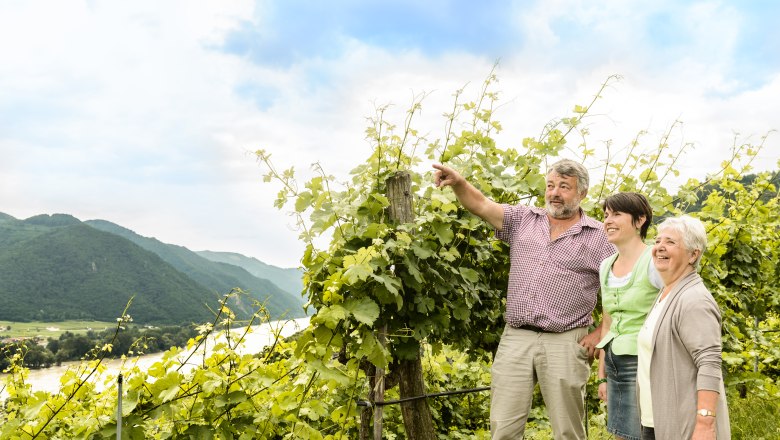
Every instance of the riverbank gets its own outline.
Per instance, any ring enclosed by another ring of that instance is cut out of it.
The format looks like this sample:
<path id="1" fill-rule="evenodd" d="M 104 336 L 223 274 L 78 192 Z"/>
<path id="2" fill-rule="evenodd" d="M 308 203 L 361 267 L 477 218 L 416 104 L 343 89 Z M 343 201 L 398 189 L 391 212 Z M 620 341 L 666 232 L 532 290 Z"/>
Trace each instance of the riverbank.
<path id="1" fill-rule="evenodd" d="M 246 335 L 242 344 L 237 347 L 238 352 L 244 354 L 251 354 L 259 352 L 267 346 L 273 343 L 277 334 L 283 337 L 288 337 L 306 328 L 309 323 L 309 317 L 288 320 L 274 321 L 251 327 L 251 332 Z M 150 354 L 123 359 L 110 359 L 102 362 L 102 371 L 92 376 L 89 381 L 99 388 L 112 383 L 119 374 L 136 366 L 144 371 L 162 359 L 164 352 Z M 86 368 L 87 361 L 69 361 L 57 366 L 29 371 L 25 382 L 31 385 L 33 391 L 42 391 L 50 393 L 55 393 L 59 391 L 61 386 L 60 379 L 69 371 L 80 372 Z M 4 401 L 8 396 L 6 389 L 7 373 L 2 373 L 0 377 L 0 401 Z M 222 340 L 212 338 L 205 345 L 207 355 L 213 346 Z M 241 335 L 245 332 L 245 328 L 231 329 L 231 337 L 236 337 Z M 183 361 L 191 352 L 187 351 L 180 355 Z M 201 350 L 198 355 L 204 354 Z"/>
<path id="2" fill-rule="evenodd" d="M 115 327 L 116 323 L 99 321 L 88 321 L 71 320 L 67 321 L 46 322 L 38 321 L 24 322 L 4 321 L 0 321 L 0 342 L 12 341 L 19 339 L 32 339 L 45 340 L 49 338 L 57 339 L 63 332 L 70 332 L 76 334 L 82 334 L 91 331 L 102 331 L 106 329 Z"/>

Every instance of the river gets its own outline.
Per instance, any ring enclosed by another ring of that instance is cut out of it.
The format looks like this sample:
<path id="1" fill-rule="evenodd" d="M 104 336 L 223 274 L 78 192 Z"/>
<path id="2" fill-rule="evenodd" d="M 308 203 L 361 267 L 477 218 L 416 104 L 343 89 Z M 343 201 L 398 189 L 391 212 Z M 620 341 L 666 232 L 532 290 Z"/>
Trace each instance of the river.
<path id="1" fill-rule="evenodd" d="M 309 316 L 293 320 L 275 321 L 252 327 L 252 332 L 246 335 L 244 343 L 237 347 L 237 352 L 243 354 L 260 352 L 259 351 L 274 342 L 274 334 L 278 331 L 282 337 L 287 337 L 309 326 Z M 62 365 L 43 369 L 30 370 L 27 382 L 31 384 L 33 391 L 44 391 L 54 393 L 59 391 L 61 377 L 69 369 L 75 369 L 82 365 L 81 361 L 62 362 Z M 122 370 L 126 370 L 137 364 L 143 371 L 162 358 L 163 352 L 151 354 L 127 358 L 127 360 L 115 359 L 106 360 L 102 363 L 106 368 L 99 377 L 94 377 L 89 380 L 101 388 L 106 377 L 116 377 Z M 6 392 L 5 381 L 8 374 L 0 374 L 0 403 L 8 397 Z M 246 328 L 232 329 L 232 335 L 241 335 Z M 206 345 L 207 349 L 214 346 L 214 338 Z M 187 353 L 180 355 L 182 359 L 186 358 Z"/>

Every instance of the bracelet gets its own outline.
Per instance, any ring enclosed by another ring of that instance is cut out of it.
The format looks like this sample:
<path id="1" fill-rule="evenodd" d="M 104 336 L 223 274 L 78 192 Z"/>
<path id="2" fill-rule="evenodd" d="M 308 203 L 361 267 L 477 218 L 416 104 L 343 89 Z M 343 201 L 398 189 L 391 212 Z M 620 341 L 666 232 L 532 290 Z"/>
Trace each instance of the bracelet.
<path id="1" fill-rule="evenodd" d="M 607 378 L 601 378 L 597 380 L 596 383 L 598 385 L 603 384 L 601 383 L 605 383 L 607 382 Z"/>

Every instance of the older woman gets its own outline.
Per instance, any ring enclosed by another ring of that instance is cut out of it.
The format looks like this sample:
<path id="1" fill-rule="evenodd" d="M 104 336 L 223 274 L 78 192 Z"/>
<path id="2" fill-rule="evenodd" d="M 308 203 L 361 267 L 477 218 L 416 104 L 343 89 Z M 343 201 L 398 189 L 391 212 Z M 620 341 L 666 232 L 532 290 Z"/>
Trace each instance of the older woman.
<path id="1" fill-rule="evenodd" d="M 707 243 L 706 233 L 701 221 L 688 216 L 667 219 L 659 225 L 655 244 L 652 250 L 654 264 L 665 284 L 638 335 L 638 368 L 637 377 L 643 439 L 731 439 L 725 392 L 721 371 L 721 324 L 719 308 L 696 271 Z"/>

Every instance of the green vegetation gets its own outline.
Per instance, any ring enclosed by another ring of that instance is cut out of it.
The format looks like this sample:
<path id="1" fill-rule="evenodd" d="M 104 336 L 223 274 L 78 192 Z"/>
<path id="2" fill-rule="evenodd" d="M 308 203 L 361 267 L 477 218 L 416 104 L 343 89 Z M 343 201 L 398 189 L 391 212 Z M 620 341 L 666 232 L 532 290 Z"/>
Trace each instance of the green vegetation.
<path id="1" fill-rule="evenodd" d="M 0 303 L 0 319 L 19 321 L 54 321 L 72 319 L 114 320 L 130 297 L 135 297 L 133 315 L 137 323 L 168 324 L 202 322 L 211 318 L 219 299 L 217 293 L 240 287 L 250 293 L 234 297 L 231 305 L 241 318 L 250 318 L 257 302 L 263 304 L 275 318 L 304 316 L 300 294 L 287 293 L 269 281 L 255 277 L 238 266 L 212 262 L 182 247 L 169 245 L 136 234 L 111 223 L 102 221 L 81 222 L 72 216 L 57 214 L 36 216 L 22 221 L 6 215 L 0 218 Z"/>
<path id="2" fill-rule="evenodd" d="M 170 432 L 173 438 L 280 438 L 292 432 L 292 438 L 329 439 L 358 438 L 360 409 L 355 400 L 363 400 L 369 394 L 368 379 L 357 370 L 352 378 L 343 369 L 321 370 L 307 367 L 307 362 L 295 355 L 300 335 L 279 340 L 256 355 L 240 355 L 234 350 L 241 340 L 235 338 L 217 347 L 210 355 L 189 357 L 179 348 L 170 349 L 160 361 L 143 371 L 134 365 L 130 356 L 122 369 L 125 387 L 123 399 L 123 431 L 131 438 L 149 438 L 160 432 Z M 116 377 L 100 374 L 99 359 L 115 355 L 116 339 L 110 341 L 112 349 L 95 350 L 99 360 L 84 363 L 65 374 L 66 385 L 60 393 L 34 395 L 24 380 L 24 369 L 14 365 L 1 389 L 9 391 L 10 397 L 4 409 L 0 409 L 0 438 L 31 438 L 38 432 L 37 438 L 115 438 Z M 437 439 L 489 439 L 489 392 L 482 391 L 427 399 L 434 417 Z M 466 354 L 443 344 L 434 355 L 431 345 L 426 345 L 422 365 L 428 393 L 479 388 L 490 384 L 489 361 L 474 361 Z M 734 439 L 774 439 L 780 431 L 777 400 L 751 395 L 744 399 L 732 394 L 729 399 Z M 589 439 L 611 439 L 606 431 L 603 407 L 596 398 L 596 386 L 592 382 L 588 387 Z M 538 391 L 525 438 L 537 440 L 553 439 Z M 406 439 L 399 405 L 384 406 L 383 439 Z M 200 346 L 208 334 L 222 332 L 231 321 L 218 319 L 213 326 L 203 326 L 200 334 L 185 344 L 189 348 Z M 385 400 L 396 400 L 400 395 L 391 375 Z M 321 359 L 323 365 L 337 365 L 333 360 Z M 185 361 L 193 370 L 181 369 Z M 33 412 L 29 408 L 42 408 Z"/>
<path id="3" fill-rule="evenodd" d="M 780 397 L 773 386 L 777 378 L 778 338 L 780 234 L 778 174 L 763 173 L 743 179 L 763 145 L 735 144 L 731 155 L 702 182 L 692 177 L 674 194 L 665 187 L 665 178 L 679 175 L 678 167 L 687 145 L 675 149 L 669 142 L 677 123 L 654 146 L 643 146 L 642 133 L 618 153 L 600 157 L 587 145 L 589 129 L 583 124 L 611 77 L 587 106 L 575 106 L 572 116 L 548 123 L 538 138 L 525 138 L 520 149 L 497 147 L 491 135 L 502 128 L 492 117 L 499 95 L 490 90 L 496 79 L 491 73 L 477 99 L 460 104 L 461 90 L 456 93 L 454 112 L 445 115 L 446 137 L 432 141 L 421 137 L 411 123 L 422 105 L 414 101 L 401 126 L 384 120 L 386 107 L 379 108 L 366 134 L 374 150 L 366 163 L 356 166 L 347 185 L 315 167 L 318 175 L 302 185 L 296 182 L 294 169 L 277 170 L 266 151 L 256 153 L 268 168 L 267 181 L 277 181 L 282 188 L 274 205 L 291 207 L 301 230 L 300 239 L 308 245 L 303 261 L 306 287 L 317 313 L 312 317 L 312 330 L 301 337 L 297 354 L 311 360 L 330 351 L 369 362 L 373 367 L 404 375 L 409 362 L 418 362 L 421 344 L 431 344 L 435 354 L 443 343 L 468 353 L 475 362 L 489 356 L 503 325 L 500 315 L 509 261 L 505 246 L 493 239 L 490 227 L 460 207 L 451 191 L 439 191 L 415 166 L 421 162 L 449 163 L 485 194 L 497 202 L 543 204 L 545 165 L 565 153 L 593 168 L 589 198 L 582 206 L 591 217 L 602 218 L 598 201 L 617 191 L 636 191 L 647 195 L 657 218 L 685 213 L 706 194 L 697 216 L 705 223 L 710 241 L 700 273 L 721 307 L 723 317 L 724 361 L 729 389 L 741 388 L 773 400 Z M 399 223 L 389 213 L 396 209 L 389 192 L 393 178 L 408 174 L 414 196 L 413 216 Z M 430 439 L 432 434 L 426 425 L 427 409 L 418 407 L 403 416 L 407 438 Z M 314 247 L 314 238 L 333 237 L 325 250 Z M 406 377 L 411 384 L 425 382 L 418 372 Z M 372 366 L 362 365 L 366 377 L 373 377 Z M 401 397 L 413 396 L 420 391 L 405 392 L 401 386 Z M 568 140 L 577 137 L 579 147 L 569 147 Z M 415 154 L 426 145 L 424 160 Z"/>
<path id="4" fill-rule="evenodd" d="M 451 192 L 434 189 L 426 174 L 413 168 L 422 161 L 416 150 L 425 149 L 425 160 L 450 163 L 496 201 L 542 204 L 544 164 L 564 154 L 590 164 L 594 183 L 584 209 L 599 218 L 598 200 L 616 191 L 640 191 L 648 196 L 657 218 L 689 211 L 707 184 L 712 188 L 696 215 L 706 224 L 710 242 L 700 271 L 723 313 L 724 365 L 734 439 L 775 438 L 779 427 L 780 291 L 780 196 L 776 174 L 759 173 L 749 182 L 743 180 L 762 145 L 735 145 L 732 155 L 702 181 L 690 179 L 673 194 L 663 185 L 667 176 L 676 175 L 685 144 L 676 150 L 669 145 L 670 130 L 658 143 L 643 147 L 641 135 L 618 153 L 595 158 L 584 122 L 597 98 L 587 106 L 575 106 L 573 115 L 548 124 L 537 138 L 523 139 L 521 149 L 499 149 L 491 136 L 502 126 L 491 118 L 499 95 L 490 90 L 496 79 L 491 73 L 476 99 L 461 103 L 462 91 L 457 92 L 453 112 L 447 115 L 445 138 L 433 141 L 420 137 L 410 123 L 422 104 L 414 102 L 399 131 L 383 118 L 388 107 L 380 107 L 367 132 L 374 149 L 368 161 L 355 167 L 346 185 L 317 166 L 318 176 L 299 186 L 293 169 L 277 171 L 266 152 L 257 152 L 268 170 L 267 179 L 282 184 L 276 207 L 292 204 L 307 249 L 303 259 L 305 288 L 314 311 L 309 328 L 290 340 L 278 340 L 257 355 L 239 355 L 235 336 L 208 353 L 188 354 L 187 350 L 200 348 L 209 334 L 232 327 L 236 321 L 225 297 L 216 318 L 182 349 L 170 349 L 162 360 L 144 372 L 129 362 L 122 372 L 125 378 L 122 418 L 123 434 L 131 438 L 188 438 L 337 439 L 368 438 L 375 408 L 357 406 L 357 400 L 385 401 L 418 394 L 477 388 L 488 384 L 492 352 L 502 327 L 501 313 L 508 261 L 505 247 L 494 239 L 486 226 L 456 203 Z M 22 354 L 17 353 L 5 388 L 9 397 L 0 413 L 0 438 L 115 438 L 117 389 L 96 387 L 94 380 L 111 385 L 116 378 L 102 376 L 100 362 L 110 354 L 125 319 L 120 320 L 110 342 L 97 350 L 97 359 L 63 375 L 60 393 L 34 393 L 25 382 Z M 421 400 L 427 416 L 408 412 L 420 403 L 384 406 L 382 433 L 386 439 L 488 439 L 488 396 L 485 392 Z M 391 215 L 390 184 L 401 172 L 409 174 L 414 198 L 413 218 L 402 221 Z M 591 438 L 610 438 L 603 430 L 605 415 L 590 384 L 589 429 Z M 546 413 L 538 397 L 528 425 L 528 438 L 550 439 Z M 375 394 L 377 378 L 384 370 L 385 394 Z M 314 247 L 316 237 L 331 237 L 327 250 Z M 579 147 L 567 144 L 574 137 Z"/>
<path id="5" fill-rule="evenodd" d="M 100 231 L 81 223 L 62 226 L 43 228 L 36 223 L 29 227 L 23 222 L 15 229 L 6 222 L 0 225 L 0 235 L 23 237 L 0 249 L 0 319 L 20 321 L 56 321 L 72 319 L 110 321 L 120 314 L 129 299 L 135 296 L 133 312 L 137 323 L 175 323 L 202 322 L 213 316 L 207 305 L 217 305 L 217 296 L 165 263 L 159 257 L 116 235 Z"/>
<path id="6" fill-rule="evenodd" d="M 303 283 L 302 281 L 303 273 L 300 269 L 294 268 L 281 268 L 267 264 L 254 258 L 247 257 L 241 254 L 226 252 L 202 251 L 198 251 L 197 254 L 211 261 L 229 264 L 243 268 L 253 275 L 259 278 L 268 280 L 286 291 L 295 294 L 297 297 L 303 290 Z"/>
<path id="7" fill-rule="evenodd" d="M 39 321 L 24 322 L 4 321 L 0 321 L 0 339 L 13 338 L 26 338 L 39 337 L 44 339 L 51 338 L 57 338 L 65 332 L 77 334 L 82 334 L 91 331 L 100 331 L 111 328 L 115 325 L 115 322 L 97 321 L 84 321 L 70 320 L 68 321 L 45 322 Z"/>
<path id="8" fill-rule="evenodd" d="M 190 250 L 184 247 L 166 244 L 152 238 L 143 237 L 125 228 L 103 220 L 89 220 L 84 223 L 100 230 L 121 236 L 158 256 L 177 270 L 213 292 L 225 292 L 235 288 L 241 288 L 248 295 L 235 298 L 236 303 L 231 305 L 239 316 L 250 317 L 254 308 L 252 300 L 262 303 L 275 318 L 295 318 L 304 316 L 303 301 L 300 294 L 302 290 L 300 271 L 294 271 L 300 286 L 295 290 L 282 290 L 276 280 L 288 285 L 288 277 L 278 276 L 274 270 L 264 270 L 265 277 L 253 274 L 240 264 L 215 261 Z"/>
<path id="9" fill-rule="evenodd" d="M 769 397 L 764 393 L 750 394 L 743 398 L 735 393 L 729 395 L 730 417 L 732 432 L 732 437 L 736 440 L 742 439 L 747 440 L 770 440 L 780 438 L 780 399 Z"/>
<path id="10" fill-rule="evenodd" d="M 15 354 L 21 353 L 20 365 L 27 368 L 44 368 L 67 361 L 72 361 L 91 358 L 94 351 L 108 343 L 112 345 L 111 353 L 112 357 L 161 352 L 170 348 L 184 346 L 190 338 L 194 337 L 198 334 L 194 326 L 145 327 L 134 325 L 125 325 L 117 330 L 114 322 L 100 330 L 89 329 L 75 333 L 68 331 L 62 332 L 56 337 L 43 338 L 39 336 L 10 342 L 0 343 L 0 372 L 5 370 L 12 364 Z"/>

